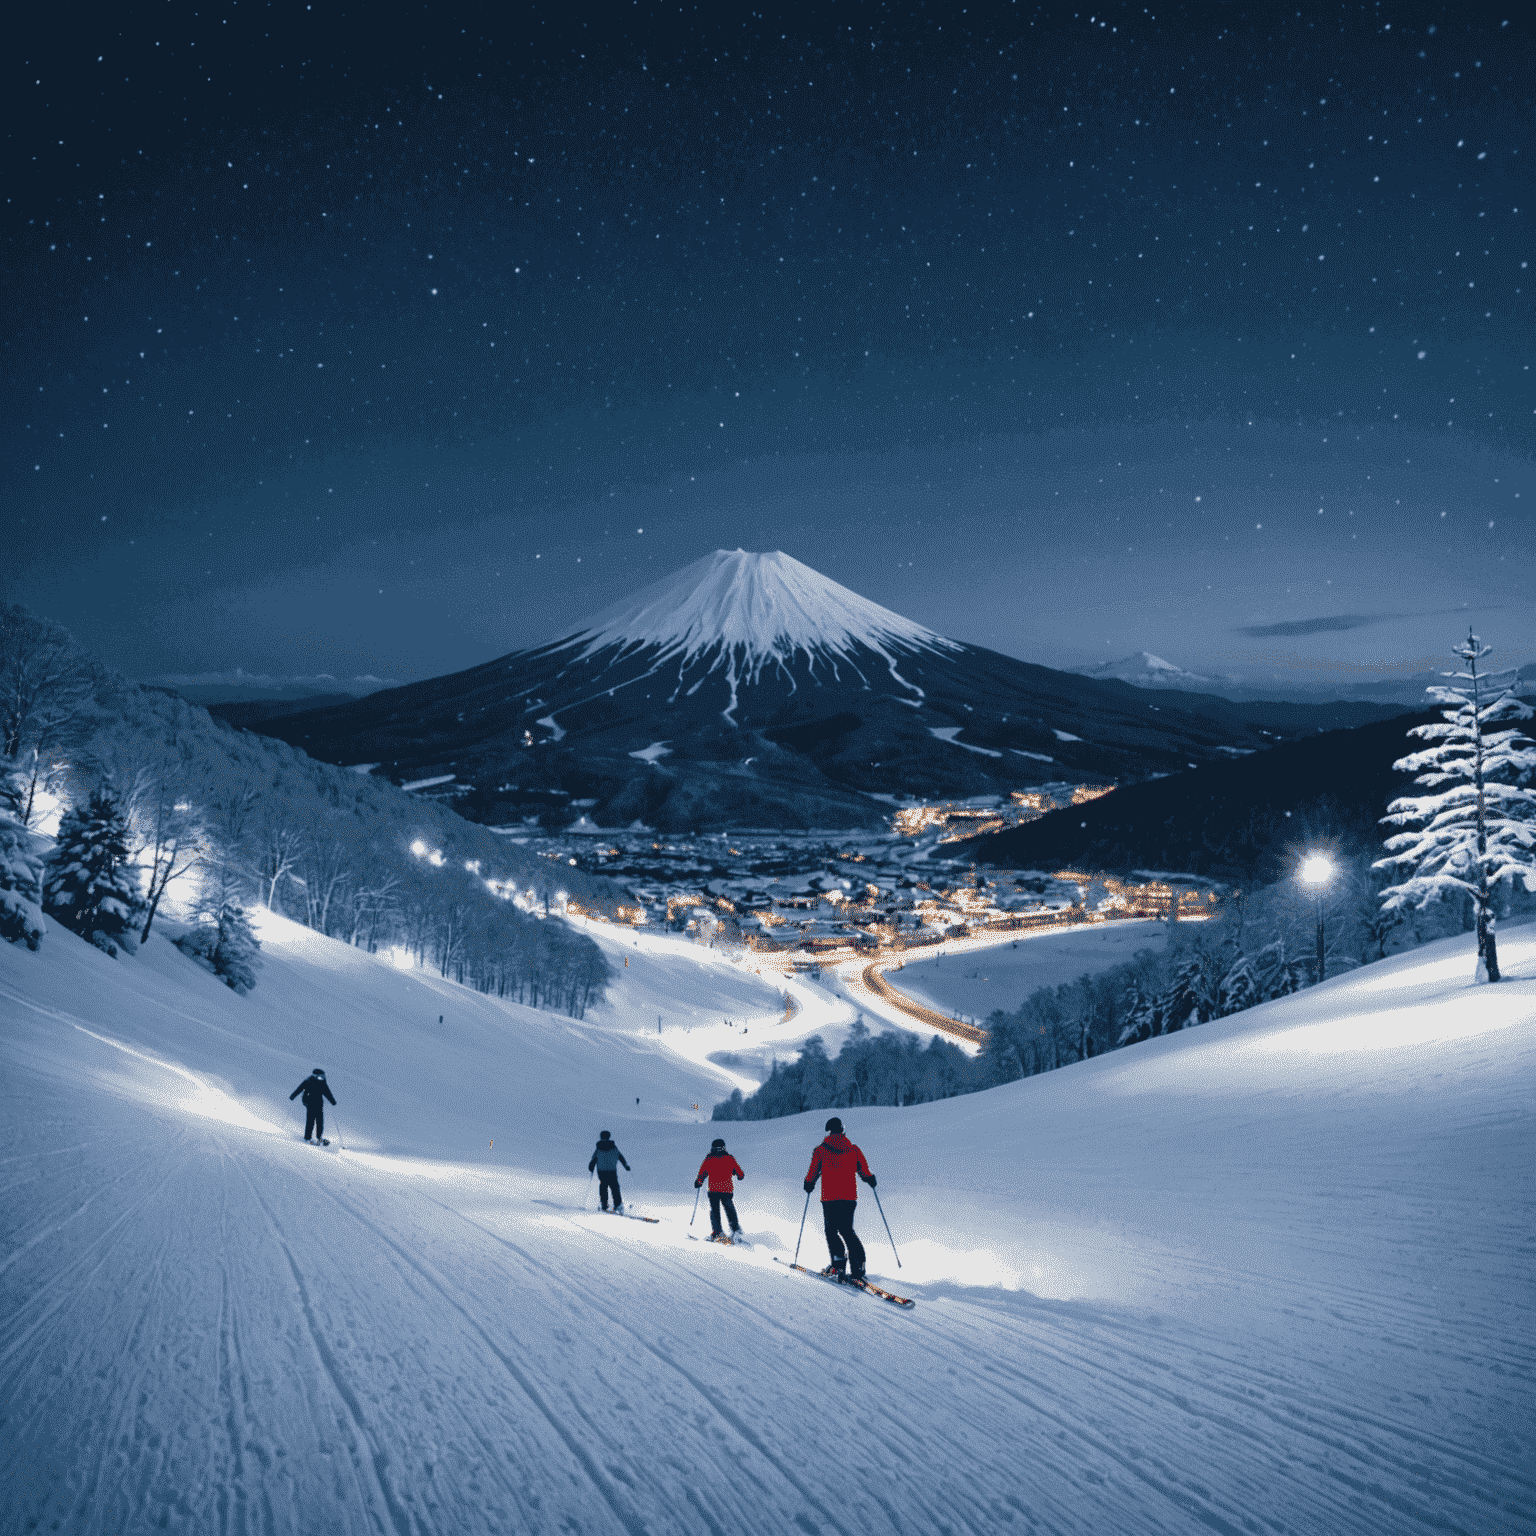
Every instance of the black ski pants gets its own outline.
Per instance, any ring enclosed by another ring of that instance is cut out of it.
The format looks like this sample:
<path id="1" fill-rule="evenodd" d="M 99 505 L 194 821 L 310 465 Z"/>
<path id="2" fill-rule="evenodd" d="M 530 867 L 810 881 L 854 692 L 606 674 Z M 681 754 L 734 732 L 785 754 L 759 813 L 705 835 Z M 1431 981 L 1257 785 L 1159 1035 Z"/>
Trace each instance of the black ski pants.
<path id="1" fill-rule="evenodd" d="M 866 1261 L 865 1249 L 854 1230 L 853 1223 L 857 1205 L 857 1200 L 822 1201 L 822 1207 L 825 1233 L 831 1259 L 834 1266 L 841 1270 L 846 1261 L 851 1261 L 852 1271 L 859 1273 L 864 1272 Z"/>
<path id="2" fill-rule="evenodd" d="M 715 1235 L 720 1235 L 722 1231 L 721 1218 L 721 1208 L 725 1211 L 732 1233 L 740 1230 L 732 1193 L 709 1190 L 711 1228 Z"/>
<path id="3" fill-rule="evenodd" d="M 609 1193 L 611 1189 L 614 1208 L 617 1209 L 622 1203 L 617 1169 L 613 1170 L 599 1170 L 597 1175 L 601 1208 L 607 1211 Z"/>
<path id="4" fill-rule="evenodd" d="M 312 1107 L 306 1104 L 306 1120 L 305 1139 L 309 1140 L 313 1134 L 316 1140 L 323 1138 L 324 1124 L 324 1110 L 323 1103 L 318 1103 Z"/>

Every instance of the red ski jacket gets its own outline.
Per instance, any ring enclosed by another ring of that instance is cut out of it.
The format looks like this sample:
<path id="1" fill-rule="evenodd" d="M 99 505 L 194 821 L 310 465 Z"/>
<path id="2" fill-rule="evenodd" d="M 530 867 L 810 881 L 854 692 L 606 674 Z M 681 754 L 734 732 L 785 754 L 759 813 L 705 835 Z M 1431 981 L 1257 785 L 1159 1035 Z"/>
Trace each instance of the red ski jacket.
<path id="1" fill-rule="evenodd" d="M 842 1134 L 833 1134 L 826 1137 L 814 1150 L 806 1181 L 813 1182 L 821 1175 L 821 1201 L 857 1201 L 856 1174 L 868 1180 L 871 1173 L 862 1151 Z"/>
<path id="2" fill-rule="evenodd" d="M 701 1179 L 707 1177 L 709 1191 L 716 1193 L 733 1193 L 732 1176 L 743 1179 L 746 1175 L 730 1153 L 708 1154 L 701 1164 L 697 1177 Z"/>

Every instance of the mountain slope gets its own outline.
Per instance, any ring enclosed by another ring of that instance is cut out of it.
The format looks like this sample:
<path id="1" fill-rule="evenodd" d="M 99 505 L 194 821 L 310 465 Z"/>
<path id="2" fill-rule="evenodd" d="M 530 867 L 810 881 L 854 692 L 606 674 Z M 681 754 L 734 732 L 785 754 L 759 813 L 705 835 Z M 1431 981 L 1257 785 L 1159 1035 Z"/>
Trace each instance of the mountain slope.
<path id="1" fill-rule="evenodd" d="M 599 826 L 643 822 L 663 828 L 868 824 L 884 813 L 870 795 L 945 797 L 993 794 L 1051 779 L 1131 780 L 1271 744 L 1274 735 L 1376 717 L 1370 706 L 1249 706 L 1169 691 L 1152 703 L 1140 689 L 1043 668 L 945 638 L 854 593 L 785 555 L 719 551 L 595 616 L 565 638 L 460 673 L 378 693 L 344 705 L 250 723 L 330 762 L 373 762 L 397 782 L 443 779 L 462 814 L 496 825 L 536 814 L 558 821 L 563 804 L 580 799 Z"/>
<path id="2" fill-rule="evenodd" d="M 1267 752 L 1121 788 L 1084 805 L 1050 813 L 1029 824 L 951 845 L 951 856 L 1009 868 L 1080 868 L 1123 873 L 1139 868 L 1173 870 L 1265 885 L 1285 876 L 1300 844 L 1317 838 L 1350 847 L 1379 848 L 1386 803 L 1411 787 L 1409 778 L 1392 767 L 1413 745 L 1407 730 L 1439 716 L 1420 713 L 1281 743 Z"/>
<path id="3" fill-rule="evenodd" d="M 910 1315 L 788 1272 L 770 1257 L 793 1253 L 818 1115 L 727 1128 L 748 1177 L 737 1201 L 757 1251 L 722 1251 L 686 1240 L 694 1170 L 717 1126 L 690 1123 L 699 1074 L 643 1032 L 578 1024 L 506 1006 L 275 922 L 258 991 L 239 1000 L 155 938 L 134 962 L 114 962 L 64 933 L 35 954 L 0 945 L 0 1079 L 6 1095 L 0 1194 L 0 1528 L 102 1533 L 305 1530 L 471 1536 L 481 1532 L 1074 1532 L 1347 1531 L 1369 1536 L 1529 1526 L 1536 1328 L 1528 1272 L 1536 1063 L 1536 931 L 1506 931 L 1507 984 L 1474 989 L 1470 940 L 1451 940 L 1245 1014 L 987 1093 L 916 1108 L 844 1112 L 872 1163 L 905 1267 L 898 1272 L 874 1209 L 859 1210 L 873 1270 L 919 1300 Z M 625 1193 L 665 1219 L 655 1226 L 581 1213 L 586 1159 L 603 1124 L 629 1156 Z M 287 1091 L 317 1061 L 331 1072 L 347 1153 L 302 1147 Z M 699 957 L 697 977 L 712 996 L 751 980 Z M 824 1444 L 829 1400 L 844 1439 Z M 823 1253 L 813 1221 L 802 1254 Z"/>

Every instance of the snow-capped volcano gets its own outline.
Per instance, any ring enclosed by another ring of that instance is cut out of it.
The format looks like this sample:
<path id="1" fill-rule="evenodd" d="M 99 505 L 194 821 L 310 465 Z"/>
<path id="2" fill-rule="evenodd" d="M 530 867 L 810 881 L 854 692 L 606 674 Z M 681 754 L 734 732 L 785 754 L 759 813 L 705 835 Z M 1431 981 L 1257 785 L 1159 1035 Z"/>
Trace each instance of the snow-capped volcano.
<path id="1" fill-rule="evenodd" d="M 850 590 L 783 552 L 753 553 L 740 550 L 715 552 L 605 609 L 581 625 L 570 643 L 585 640 L 584 659 L 610 647 L 657 647 L 660 661 L 677 660 L 683 667 L 709 654 L 719 666 L 734 661 L 745 679 L 756 681 L 764 666 L 790 664 L 800 651 L 813 663 L 818 657 L 850 657 L 861 647 L 885 656 L 890 650 L 959 650 L 958 644 Z"/>
<path id="2" fill-rule="evenodd" d="M 842 826 L 878 821 L 888 809 L 876 796 L 950 797 L 1000 793 L 1066 777 L 1099 782 L 1136 779 L 1270 744 L 1261 707 L 1171 698 L 1154 709 L 1133 688 L 1047 669 L 955 641 L 851 591 L 783 552 L 717 551 L 594 615 L 553 642 L 453 675 L 378 693 L 353 703 L 252 724 L 328 761 L 375 764 L 392 779 L 454 795 L 457 810 L 491 824 L 570 820 L 574 805 L 598 828 L 642 821 L 666 830 L 724 826 Z"/>
<path id="3" fill-rule="evenodd" d="M 863 597 L 782 552 L 753 553 L 718 550 L 591 617 L 564 645 L 582 645 L 582 662 L 610 653 L 613 664 L 638 651 L 649 654 L 652 672 L 676 667 L 680 688 L 694 666 L 721 673 L 731 693 L 723 717 L 734 717 L 741 683 L 758 684 L 766 667 L 777 670 L 793 683 L 797 662 L 811 669 L 838 659 L 858 668 L 860 657 L 876 656 L 914 700 L 924 693 L 897 670 L 898 657 L 920 651 L 961 650 L 954 642 Z"/>

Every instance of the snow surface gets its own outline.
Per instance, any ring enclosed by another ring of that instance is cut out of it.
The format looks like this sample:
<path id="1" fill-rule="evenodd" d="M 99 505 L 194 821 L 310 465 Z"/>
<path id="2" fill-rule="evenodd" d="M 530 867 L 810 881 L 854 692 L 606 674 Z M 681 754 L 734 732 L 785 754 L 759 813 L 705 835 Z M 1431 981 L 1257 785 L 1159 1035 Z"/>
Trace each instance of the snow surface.
<path id="1" fill-rule="evenodd" d="M 402 784 L 398 787 L 407 792 L 416 791 L 445 784 L 455 780 L 457 775 L 451 773 L 424 778 Z M 368 765 L 370 770 L 378 764 Z M 360 768 L 352 771 L 364 771 Z"/>
<path id="2" fill-rule="evenodd" d="M 0 945 L 3 1243 L 0 1253 L 0 1529 L 84 1532 L 1334 1532 L 1527 1531 L 1533 1528 L 1532 1088 L 1536 1072 L 1536 927 L 1501 935 L 1509 982 L 1474 988 L 1470 938 L 1452 939 L 1235 1017 L 979 1095 L 919 1107 L 842 1112 L 873 1165 L 905 1268 L 898 1271 L 868 1198 L 858 1216 L 874 1270 L 919 1300 L 909 1314 L 772 1264 L 795 1246 L 803 1170 L 825 1114 L 709 1128 L 688 1108 L 722 1083 L 652 1034 L 657 998 L 710 1013 L 774 1007 L 780 983 L 671 941 L 636 940 L 605 1012 L 583 1023 L 499 1003 L 270 919 L 257 991 L 240 1000 L 156 935 L 134 960 L 114 961 L 54 927 L 37 954 Z M 748 1171 L 739 1200 L 752 1251 L 687 1242 L 692 1176 L 716 1129 Z M 654 1226 L 581 1212 L 587 1155 L 605 1125 L 634 1165 L 625 1193 L 663 1221 Z M 348 1151 L 305 1148 L 288 1092 L 315 1063 L 328 1068 Z M 802 1253 L 821 1260 L 813 1222 Z"/>
<path id="3" fill-rule="evenodd" d="M 960 747 L 965 750 L 990 757 L 999 758 L 1003 755 L 1000 751 L 958 741 L 959 732 L 965 727 L 955 726 L 953 727 L 929 727 L 929 734 L 938 740 Z"/>
<path id="4" fill-rule="evenodd" d="M 621 651 L 658 649 L 652 671 L 676 661 L 680 672 L 696 661 L 708 660 L 710 672 L 723 668 L 732 691 L 726 718 L 736 709 L 738 684 L 758 681 L 765 667 L 789 668 L 801 652 L 811 665 L 852 659 L 860 647 L 878 654 L 899 684 L 920 699 L 924 692 L 896 670 L 902 653 L 964 649 L 957 643 L 863 597 L 782 552 L 754 553 L 738 550 L 713 553 L 632 594 L 587 620 L 564 644 L 584 646 L 579 659 L 586 660 L 616 647 Z"/>
<path id="5" fill-rule="evenodd" d="M 957 1013 L 983 1023 L 994 1008 L 1012 1012 L 1037 988 L 1072 982 L 1085 973 L 1093 974 L 1130 960 L 1139 949 L 1162 950 L 1170 930 L 1165 922 L 1135 921 L 1075 927 L 1060 932 L 1022 933 L 1012 941 L 973 951 L 952 943 L 941 946 L 942 955 L 910 959 L 902 969 L 888 972 L 885 979 L 906 995 L 944 1013 Z"/>

